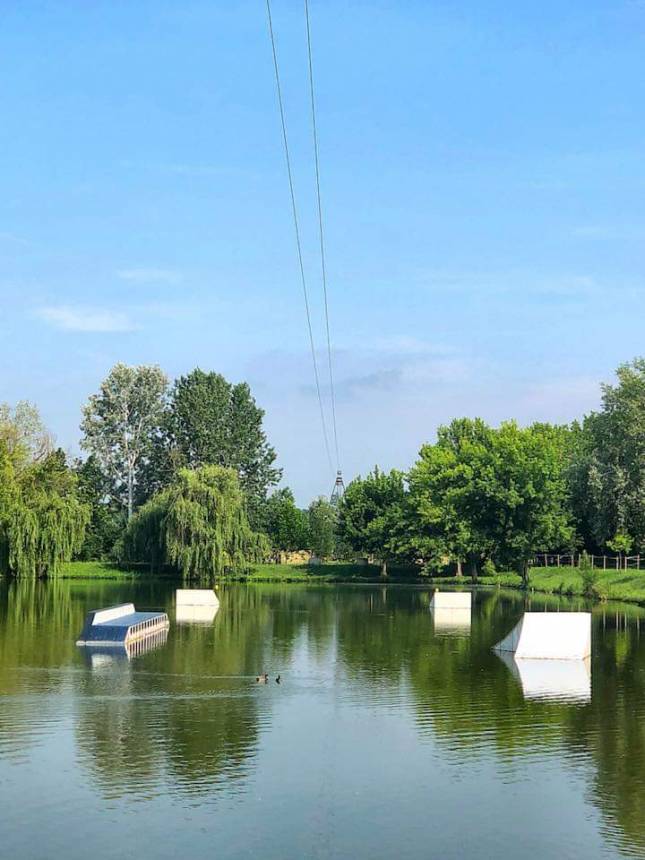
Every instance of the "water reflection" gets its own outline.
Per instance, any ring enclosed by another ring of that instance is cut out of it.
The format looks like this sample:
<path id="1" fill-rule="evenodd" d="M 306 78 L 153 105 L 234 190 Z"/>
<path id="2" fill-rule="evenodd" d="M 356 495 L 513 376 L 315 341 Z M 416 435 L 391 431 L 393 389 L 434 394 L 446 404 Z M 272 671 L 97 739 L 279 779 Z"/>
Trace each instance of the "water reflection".
<path id="1" fill-rule="evenodd" d="M 469 633 L 471 626 L 471 608 L 432 608 L 431 615 L 434 626 L 435 634 L 454 635 L 461 635 Z"/>
<path id="2" fill-rule="evenodd" d="M 601 814 L 603 843 L 633 856 L 645 851 L 645 649 L 641 634 L 645 613 L 635 607 L 595 607 L 593 668 L 570 661 L 503 661 L 490 649 L 526 611 L 548 608 L 584 608 L 584 604 L 482 590 L 474 592 L 472 613 L 467 618 L 428 612 L 429 592 L 414 588 L 362 587 L 235 586 L 222 590 L 220 611 L 213 617 L 174 624 L 167 640 L 135 656 L 80 652 L 73 643 L 88 608 L 131 600 L 138 606 L 172 607 L 173 586 L 137 584 L 26 583 L 0 584 L 0 766 L 24 767 L 32 754 L 64 742 L 70 745 L 83 790 L 97 791 L 102 798 L 152 803 L 166 797 L 193 802 L 227 798 L 250 804 L 251 787 L 260 781 L 269 795 L 297 805 L 297 794 L 289 795 L 305 767 L 315 780 L 329 767 L 337 776 L 338 791 L 371 763 L 364 743 L 394 721 L 401 735 L 381 737 L 379 765 L 394 823 L 409 808 L 412 775 L 397 769 L 402 741 L 415 744 L 416 758 L 432 753 L 435 768 L 424 769 L 424 780 L 436 786 L 438 800 L 450 797 L 452 767 L 463 770 L 488 762 L 481 793 L 494 792 L 493 774 L 527 772 L 553 760 L 563 780 L 584 771 L 585 797 Z M 289 725 L 288 742 L 271 771 L 265 765 L 283 725 Z M 23 792 L 38 793 L 38 766 L 23 770 Z M 254 678 L 261 671 L 282 675 L 283 684 L 259 687 Z M 360 728 L 352 735 L 352 715 L 360 715 Z M 536 796 L 527 795 L 534 816 Z M 351 742 L 335 757 L 348 735 Z M 319 739 L 320 752 L 310 752 Z"/>
<path id="3" fill-rule="evenodd" d="M 168 638 L 168 629 L 159 630 L 139 639 L 125 643 L 115 643 L 111 645 L 90 645 L 78 646 L 80 651 L 83 655 L 88 666 L 93 669 L 103 669 L 107 666 L 113 664 L 126 663 L 135 658 L 147 654 L 156 649 L 164 646 Z"/>
<path id="4" fill-rule="evenodd" d="M 589 658 L 584 660 L 520 659 L 507 652 L 496 652 L 498 657 L 503 661 L 519 681 L 525 699 L 550 700 L 560 700 L 570 702 L 588 702 L 591 698 L 591 662 Z"/>
<path id="5" fill-rule="evenodd" d="M 204 606 L 194 605 L 177 605 L 175 612 L 175 621 L 180 624 L 211 624 L 213 621 L 219 609 L 219 605 Z"/>

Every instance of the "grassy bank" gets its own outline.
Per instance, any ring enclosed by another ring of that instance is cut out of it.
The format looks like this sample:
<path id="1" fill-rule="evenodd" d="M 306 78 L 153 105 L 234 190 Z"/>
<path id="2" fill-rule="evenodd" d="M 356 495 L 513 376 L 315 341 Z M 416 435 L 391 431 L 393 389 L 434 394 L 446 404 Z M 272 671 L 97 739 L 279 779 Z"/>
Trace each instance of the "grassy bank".
<path id="1" fill-rule="evenodd" d="M 618 600 L 645 603 L 645 570 L 609 571 L 597 570 L 594 588 L 597 597 L 603 600 Z M 577 568 L 534 568 L 530 575 L 530 588 L 542 592 L 569 595 L 582 595 L 584 591 L 582 579 Z M 505 587 L 521 587 L 521 578 L 516 573 L 501 573 L 493 577 L 495 583 Z"/>
<path id="2" fill-rule="evenodd" d="M 74 579 L 117 580 L 128 581 L 142 576 L 143 571 L 135 569 L 125 569 L 115 564 L 106 562 L 92 561 L 76 561 L 63 564 L 59 573 L 58 578 L 63 579 Z"/>
<path id="3" fill-rule="evenodd" d="M 380 582 L 380 569 L 376 566 L 329 563 L 318 567 L 283 565 L 257 565 L 243 577 L 244 581 L 271 582 Z M 603 571 L 596 572 L 595 593 L 599 599 L 645 603 L 645 571 Z M 581 575 L 576 568 L 534 568 L 530 575 L 530 589 L 541 592 L 569 596 L 584 596 L 584 587 Z M 388 582 L 425 584 L 433 586 L 448 585 L 469 585 L 469 578 L 457 580 L 453 577 L 421 577 L 415 568 L 405 567 L 392 567 L 389 572 Z M 479 584 L 487 586 L 495 586 L 520 589 L 522 585 L 521 577 L 513 572 L 502 572 L 489 577 L 480 577 Z"/>
<path id="4" fill-rule="evenodd" d="M 253 566 L 247 573 L 225 579 L 246 582 L 304 583 L 381 582 L 379 566 L 373 565 L 359 565 L 337 562 L 330 562 L 320 566 L 263 564 Z M 645 603 L 645 571 L 605 571 L 597 570 L 596 575 L 595 591 L 599 599 Z M 570 596 L 582 596 L 584 591 L 582 579 L 577 568 L 533 568 L 530 577 L 530 588 L 535 591 Z M 63 566 L 59 577 L 67 579 L 102 579 L 127 581 L 137 578 L 149 578 L 150 574 L 145 566 L 137 569 L 124 570 L 113 564 L 98 562 L 73 562 Z M 392 566 L 389 570 L 388 583 L 424 584 L 432 586 L 469 584 L 469 579 L 457 580 L 453 577 L 421 577 L 415 568 L 403 566 Z M 522 588 L 521 576 L 510 571 L 479 579 L 480 585 L 513 588 Z"/>
<path id="5" fill-rule="evenodd" d="M 248 582 L 380 582 L 380 566 L 339 562 L 328 562 L 322 565 L 312 566 L 307 565 L 267 564 L 254 565 L 248 572 L 232 578 Z M 419 577 L 417 568 L 409 566 L 391 566 L 388 570 L 388 580 L 394 582 L 428 582 L 427 577 L 423 578 Z"/>
<path id="6" fill-rule="evenodd" d="M 224 580 L 250 582 L 369 582 L 380 581 L 380 568 L 376 565 L 365 565 L 337 562 L 329 562 L 319 566 L 276 564 L 260 564 L 252 566 L 248 571 L 235 575 L 222 577 Z M 62 566 L 59 578 L 68 579 L 96 579 L 129 580 L 136 578 L 148 578 L 152 577 L 147 566 L 125 569 L 113 563 L 92 561 L 94 562 L 71 562 Z M 427 578 L 418 577 L 416 568 L 405 566 L 392 566 L 389 570 L 389 580 L 396 582 L 428 582 Z"/>

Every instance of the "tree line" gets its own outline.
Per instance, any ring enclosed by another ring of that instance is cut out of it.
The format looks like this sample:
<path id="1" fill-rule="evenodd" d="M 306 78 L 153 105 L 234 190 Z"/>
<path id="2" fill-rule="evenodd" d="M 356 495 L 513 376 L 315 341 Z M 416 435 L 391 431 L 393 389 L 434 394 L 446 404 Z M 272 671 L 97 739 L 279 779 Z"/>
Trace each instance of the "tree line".
<path id="1" fill-rule="evenodd" d="M 602 408 L 569 425 L 534 424 L 525 428 L 510 420 L 493 429 L 480 419 L 461 418 L 439 428 L 436 443 L 422 445 L 417 460 L 406 474 L 395 471 L 385 474 L 377 470 L 350 483 L 339 510 L 339 530 L 351 547 L 379 559 L 384 567 L 391 560 L 421 561 L 428 571 L 452 566 L 458 576 L 465 567 L 473 578 L 496 567 L 517 570 L 527 583 L 530 562 L 537 552 L 583 550 L 594 553 L 609 551 L 623 553 L 645 549 L 645 358 L 618 367 L 615 384 L 602 384 Z"/>
<path id="2" fill-rule="evenodd" d="M 263 427 L 264 415 L 246 383 L 232 384 L 219 374 L 196 369 L 170 383 L 160 367 L 116 365 L 83 407 L 81 445 L 86 457 L 72 460 L 54 445 L 35 408 L 27 403 L 0 406 L 0 572 L 31 577 L 54 575 L 70 558 L 112 560 L 180 571 L 187 578 L 205 579 L 301 549 L 323 558 L 365 558 L 380 563 L 384 576 L 391 562 L 414 564 L 428 572 L 449 568 L 474 578 L 495 568 L 516 569 L 527 580 L 529 564 L 536 552 L 581 550 L 627 553 L 645 547 L 645 359 L 619 366 L 615 384 L 602 386 L 602 408 L 569 425 L 534 424 L 524 428 L 511 420 L 493 428 L 480 419 L 460 418 L 438 429 L 436 442 L 424 444 L 408 472 L 375 470 L 351 482 L 337 508 L 322 497 L 300 510 L 289 487 L 276 489 L 283 475 Z"/>

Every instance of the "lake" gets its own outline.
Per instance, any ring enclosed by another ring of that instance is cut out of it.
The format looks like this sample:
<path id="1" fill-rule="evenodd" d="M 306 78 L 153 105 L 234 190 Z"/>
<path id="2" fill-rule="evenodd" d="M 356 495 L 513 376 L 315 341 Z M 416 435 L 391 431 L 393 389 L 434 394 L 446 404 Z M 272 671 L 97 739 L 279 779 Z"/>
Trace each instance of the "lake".
<path id="1" fill-rule="evenodd" d="M 472 619 L 437 618 L 429 611 L 429 590 L 402 586 L 231 585 L 220 590 L 221 607 L 212 623 L 175 623 L 171 583 L 0 583 L 0 771 L 2 855 L 9 858 L 55 858 L 307 858 L 576 858 L 645 857 L 645 611 L 635 607 L 600 605 L 593 609 L 593 655 L 590 667 L 534 666 L 522 672 L 490 650 L 527 610 L 586 609 L 584 603 L 484 589 L 475 592 Z M 87 609 L 128 601 L 143 609 L 166 607 L 172 620 L 168 637 L 149 652 L 120 659 L 74 646 Z M 255 684 L 260 671 L 270 673 L 269 685 Z"/>

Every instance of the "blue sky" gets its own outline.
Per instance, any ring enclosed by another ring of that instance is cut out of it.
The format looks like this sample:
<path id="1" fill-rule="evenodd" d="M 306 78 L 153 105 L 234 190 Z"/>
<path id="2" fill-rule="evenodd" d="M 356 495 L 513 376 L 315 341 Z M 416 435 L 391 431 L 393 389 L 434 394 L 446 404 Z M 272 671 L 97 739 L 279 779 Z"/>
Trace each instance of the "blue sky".
<path id="1" fill-rule="evenodd" d="M 361 2 L 311 0 L 341 459 L 348 478 L 374 465 L 407 467 L 438 425 L 456 415 L 566 421 L 599 404 L 599 381 L 610 379 L 616 364 L 642 353 L 645 227 L 645 2 Z M 6 0 L 0 37 L 3 144 L 0 162 L 0 400 L 36 402 L 61 445 L 77 451 L 81 405 L 116 361 L 160 364 L 172 378 L 199 365 L 251 383 L 288 482 L 302 502 L 332 489 L 318 422 L 283 160 L 264 2 Z M 323 335 L 302 3 L 272 1 L 318 344 Z"/>

